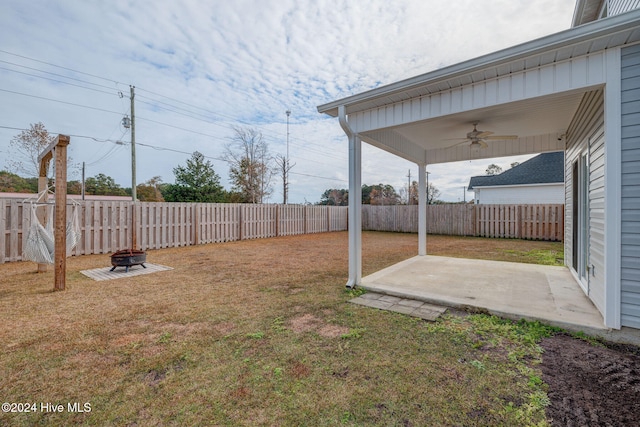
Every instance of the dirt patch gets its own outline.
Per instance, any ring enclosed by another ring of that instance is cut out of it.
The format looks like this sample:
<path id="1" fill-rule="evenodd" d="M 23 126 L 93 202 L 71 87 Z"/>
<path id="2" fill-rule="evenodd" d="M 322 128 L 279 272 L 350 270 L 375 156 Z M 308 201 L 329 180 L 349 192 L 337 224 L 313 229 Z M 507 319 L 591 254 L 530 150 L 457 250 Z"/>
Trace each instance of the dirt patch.
<path id="1" fill-rule="evenodd" d="M 547 416 L 553 426 L 627 426 L 636 425 L 640 419 L 640 357 L 637 353 L 638 349 L 632 346 L 622 346 L 600 347 L 566 335 L 558 335 L 542 340 L 541 345 L 544 350 L 542 362 L 543 381 L 549 385 L 548 395 L 552 403 L 547 409 Z"/>
<path id="2" fill-rule="evenodd" d="M 319 318 L 311 314 L 307 313 L 291 319 L 290 324 L 291 330 L 296 333 L 300 333 L 314 331 L 318 333 L 321 336 L 329 338 L 336 338 L 348 333 L 349 332 L 349 328 L 337 325 L 330 324 Z"/>
<path id="3" fill-rule="evenodd" d="M 316 329 L 323 324 L 322 320 L 315 316 L 309 313 L 291 319 L 290 324 L 291 330 L 296 333 L 301 333 L 310 331 Z"/>

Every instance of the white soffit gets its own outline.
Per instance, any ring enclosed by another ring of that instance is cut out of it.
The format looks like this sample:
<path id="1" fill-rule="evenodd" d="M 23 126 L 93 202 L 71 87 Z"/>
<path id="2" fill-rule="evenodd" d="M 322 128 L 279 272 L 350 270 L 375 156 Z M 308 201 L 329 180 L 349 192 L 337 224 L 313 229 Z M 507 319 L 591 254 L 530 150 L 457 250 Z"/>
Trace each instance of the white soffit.
<path id="1" fill-rule="evenodd" d="M 391 130 L 424 149 L 447 148 L 465 140 L 467 133 L 473 129 L 472 123 L 478 122 L 477 130 L 490 131 L 497 135 L 515 135 L 521 138 L 545 134 L 553 134 L 559 137 L 563 135 L 578 107 L 584 93 L 580 91 L 561 95 L 553 95 L 495 106 L 436 118 L 422 122 L 418 122 L 397 127 Z"/>

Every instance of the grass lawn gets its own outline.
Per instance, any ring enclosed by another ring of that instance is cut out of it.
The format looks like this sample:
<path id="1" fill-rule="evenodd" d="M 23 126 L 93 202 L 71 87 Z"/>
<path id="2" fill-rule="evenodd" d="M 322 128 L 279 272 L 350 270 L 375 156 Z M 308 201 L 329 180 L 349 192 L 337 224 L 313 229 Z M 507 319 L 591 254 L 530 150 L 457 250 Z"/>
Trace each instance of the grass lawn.
<path id="1" fill-rule="evenodd" d="M 67 259 L 67 291 L 53 292 L 53 273 L 37 274 L 35 263 L 0 264 L 0 398 L 5 402 L 34 404 L 30 413 L 0 413 L 0 426 L 52 425 L 143 426 L 153 425 L 308 426 L 545 425 L 546 386 L 540 381 L 538 340 L 550 330 L 538 324 L 516 323 L 482 315 L 463 316 L 447 315 L 434 324 L 402 315 L 345 303 L 353 296 L 343 288 L 347 278 L 347 232 L 341 232 L 148 251 L 148 262 L 174 267 L 170 271 L 96 283 L 78 271 L 110 265 L 108 254 Z M 532 262 L 562 258 L 562 243 L 428 236 L 429 254 Z M 416 255 L 416 234 L 363 233 L 364 275 Z M 91 411 L 70 413 L 68 404 L 74 405 Z M 63 412 L 41 411 L 62 404 Z"/>

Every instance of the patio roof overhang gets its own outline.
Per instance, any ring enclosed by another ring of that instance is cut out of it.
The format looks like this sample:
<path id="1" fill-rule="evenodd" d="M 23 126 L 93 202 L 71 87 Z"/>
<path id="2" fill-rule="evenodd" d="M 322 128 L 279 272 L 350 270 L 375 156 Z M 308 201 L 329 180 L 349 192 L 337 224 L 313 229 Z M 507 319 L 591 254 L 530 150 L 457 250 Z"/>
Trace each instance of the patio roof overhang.
<path id="1" fill-rule="evenodd" d="M 584 95 L 591 91 L 605 88 L 605 131 L 611 142 L 606 147 L 614 147 L 620 136 L 621 47 L 640 41 L 640 8 L 633 11 L 600 20 L 445 68 L 318 106 L 318 112 L 337 117 L 348 138 L 349 148 L 349 218 L 349 288 L 360 285 L 362 278 L 361 197 L 361 140 L 418 164 L 419 204 L 418 255 L 426 255 L 426 166 L 430 164 L 484 158 L 565 150 L 566 141 L 572 135 L 565 135 Z M 473 150 L 465 137 L 472 129 L 471 122 L 479 122 L 478 129 L 500 135 L 518 135 L 515 139 L 491 140 L 487 148 Z M 617 291 L 614 285 L 610 290 L 606 324 L 619 328 L 619 303 L 615 297 Z M 619 182 L 615 167 L 607 167 L 607 186 L 614 189 Z M 617 198 L 608 198 L 607 208 L 612 214 L 609 218 L 619 218 L 620 208 Z M 619 234 L 609 233 L 608 247 L 619 247 Z M 616 165 L 617 152 L 611 148 L 607 162 Z M 611 282 L 619 282 L 614 269 L 609 268 Z"/>
<path id="2" fill-rule="evenodd" d="M 584 94 L 605 85 L 609 67 L 607 51 L 640 40 L 640 9 L 597 21 L 428 73 L 318 106 L 318 112 L 337 117 L 340 110 L 344 111 L 350 129 L 363 141 L 418 164 L 427 164 L 564 150 L 564 134 Z M 479 122 L 478 129 L 493 132 L 497 135 L 517 135 L 518 139 L 490 141 L 488 148 L 477 150 L 464 141 L 467 132 L 472 131 L 472 122 Z"/>

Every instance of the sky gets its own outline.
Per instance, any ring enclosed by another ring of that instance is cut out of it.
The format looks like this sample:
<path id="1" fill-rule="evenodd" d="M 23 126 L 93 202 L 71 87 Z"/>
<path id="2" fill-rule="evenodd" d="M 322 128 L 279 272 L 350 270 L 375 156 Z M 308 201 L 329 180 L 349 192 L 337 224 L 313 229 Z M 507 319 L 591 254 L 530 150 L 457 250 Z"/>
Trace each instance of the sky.
<path id="1" fill-rule="evenodd" d="M 69 172 L 69 179 L 80 179 L 79 164 L 85 163 L 87 178 L 101 173 L 110 176 L 123 187 L 131 187 L 131 134 L 122 124 L 122 117 L 131 115 L 130 86 L 135 86 L 135 93 L 137 184 L 159 175 L 163 182 L 174 182 L 173 168 L 184 165 L 194 151 L 200 151 L 210 161 L 226 189 L 230 189 L 228 164 L 221 158 L 234 136 L 234 127 L 260 131 L 272 155 L 286 155 L 288 142 L 290 165 L 289 203 L 317 203 L 327 188 L 348 188 L 348 142 L 336 119 L 316 112 L 319 105 L 568 29 L 576 2 L 572 0 L 282 0 L 181 0 L 64 0 L 2 0 L 0 8 L 0 169 L 7 169 L 7 160 L 15 155 L 8 142 L 32 123 L 42 122 L 50 133 L 71 135 L 69 153 L 75 165 Z M 441 193 L 440 199 L 453 202 L 471 198 L 473 193 L 463 191 L 471 176 L 482 175 L 492 162 L 505 169 L 532 156 L 487 159 L 428 166 L 429 179 Z M 407 186 L 409 172 L 417 180 L 418 166 L 363 143 L 363 184 L 391 184 L 399 191 Z M 283 202 L 282 181 L 276 174 L 269 203 Z"/>

